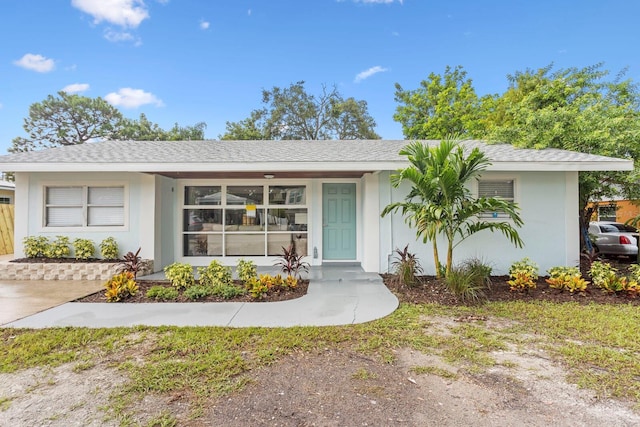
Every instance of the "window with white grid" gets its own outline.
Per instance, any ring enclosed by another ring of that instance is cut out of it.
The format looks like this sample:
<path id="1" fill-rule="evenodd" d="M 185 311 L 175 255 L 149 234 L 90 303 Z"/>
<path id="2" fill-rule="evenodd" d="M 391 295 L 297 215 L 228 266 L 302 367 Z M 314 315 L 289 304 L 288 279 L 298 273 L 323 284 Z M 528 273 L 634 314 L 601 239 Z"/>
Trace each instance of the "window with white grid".
<path id="1" fill-rule="evenodd" d="M 45 198 L 44 223 L 46 227 L 102 227 L 123 226 L 125 222 L 124 214 L 125 208 L 124 186 L 47 186 L 45 190 Z"/>

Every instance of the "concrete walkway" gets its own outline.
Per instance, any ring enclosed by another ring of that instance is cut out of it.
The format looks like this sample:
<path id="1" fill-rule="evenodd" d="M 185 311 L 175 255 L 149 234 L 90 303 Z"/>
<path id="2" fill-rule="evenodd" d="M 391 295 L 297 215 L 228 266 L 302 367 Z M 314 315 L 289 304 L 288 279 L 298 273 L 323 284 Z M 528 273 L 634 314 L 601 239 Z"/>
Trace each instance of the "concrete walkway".
<path id="1" fill-rule="evenodd" d="M 265 303 L 256 302 L 192 303 L 139 303 L 135 304 L 99 303 L 67 303 L 9 323 L 2 326 L 21 328 L 38 328 L 71 326 L 78 327 L 127 327 L 136 325 L 262 327 L 323 326 L 361 323 L 384 317 L 392 313 L 398 306 L 398 300 L 386 287 L 378 274 L 363 272 L 360 266 L 336 266 L 313 267 L 309 274 L 310 282 L 307 295 L 294 300 Z"/>

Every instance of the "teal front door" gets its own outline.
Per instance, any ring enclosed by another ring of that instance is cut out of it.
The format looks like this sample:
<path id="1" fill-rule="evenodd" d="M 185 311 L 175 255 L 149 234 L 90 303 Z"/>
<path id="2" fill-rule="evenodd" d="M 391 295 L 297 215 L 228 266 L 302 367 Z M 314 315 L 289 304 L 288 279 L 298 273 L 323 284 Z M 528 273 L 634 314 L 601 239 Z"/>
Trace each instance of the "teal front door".
<path id="1" fill-rule="evenodd" d="M 325 183 L 323 186 L 323 259 L 328 260 L 356 260 L 356 186 L 352 183 Z"/>

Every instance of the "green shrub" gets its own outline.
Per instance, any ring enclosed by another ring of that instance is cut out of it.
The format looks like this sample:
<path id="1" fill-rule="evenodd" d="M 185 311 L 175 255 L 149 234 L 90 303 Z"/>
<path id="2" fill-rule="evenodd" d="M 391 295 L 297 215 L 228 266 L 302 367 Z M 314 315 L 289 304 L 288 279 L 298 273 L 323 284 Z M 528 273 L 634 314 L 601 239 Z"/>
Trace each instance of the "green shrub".
<path id="1" fill-rule="evenodd" d="M 493 268 L 488 264 L 484 262 L 479 258 L 474 257 L 466 260 L 462 263 L 462 267 L 466 270 L 471 272 L 476 278 L 484 284 L 484 286 L 490 289 L 492 284 L 491 277 Z"/>
<path id="2" fill-rule="evenodd" d="M 486 295 L 485 291 L 487 287 L 485 273 L 484 269 L 475 268 L 463 265 L 451 269 L 445 277 L 445 285 L 450 292 L 460 301 L 466 303 L 478 303 L 486 299 Z"/>
<path id="3" fill-rule="evenodd" d="M 510 280 L 508 282 L 512 291 L 523 291 L 527 292 L 531 289 L 536 288 L 538 276 L 538 265 L 526 257 L 521 260 L 513 263 L 510 268 L 509 272 Z"/>
<path id="4" fill-rule="evenodd" d="M 395 248 L 396 258 L 392 264 L 393 272 L 395 276 L 395 279 L 399 285 L 402 285 L 412 287 L 416 285 L 417 281 L 416 275 L 421 274 L 423 270 L 416 255 L 408 251 L 408 243 L 403 250 Z"/>
<path id="5" fill-rule="evenodd" d="M 618 275 L 618 270 L 608 263 L 600 261 L 593 262 L 589 271 L 593 284 L 597 287 L 607 292 L 614 293 L 622 290 L 622 284 L 620 278 Z"/>
<path id="6" fill-rule="evenodd" d="M 48 258 L 64 258 L 69 256 L 71 251 L 70 246 L 70 241 L 69 237 L 65 236 L 56 236 L 56 239 L 47 246 L 46 250 L 44 255 Z"/>
<path id="7" fill-rule="evenodd" d="M 582 278 L 582 276 L 578 267 L 567 267 L 560 266 L 556 267 L 553 267 L 548 270 L 549 279 L 545 279 L 551 288 L 562 290 L 560 291 L 566 290 L 571 293 L 578 292 L 585 292 L 587 288 L 588 282 Z"/>
<path id="8" fill-rule="evenodd" d="M 230 299 L 239 296 L 245 295 L 248 291 L 246 289 L 241 287 L 234 284 L 221 284 L 211 288 L 211 294 L 224 299 Z"/>
<path id="9" fill-rule="evenodd" d="M 257 268 L 254 262 L 249 260 L 239 259 L 236 270 L 239 279 L 244 283 L 252 278 L 257 277 Z"/>
<path id="10" fill-rule="evenodd" d="M 74 251 L 75 255 L 75 258 L 81 260 L 85 260 L 89 259 L 93 257 L 95 253 L 95 246 L 93 241 L 89 239 L 80 238 L 76 238 L 73 242 Z"/>
<path id="11" fill-rule="evenodd" d="M 149 288 L 146 294 L 146 297 L 152 299 L 159 301 L 168 301 L 175 300 L 179 297 L 179 291 L 172 287 L 168 287 L 156 285 Z"/>
<path id="12" fill-rule="evenodd" d="M 184 292 L 184 296 L 191 300 L 197 300 L 202 299 L 212 294 L 212 290 L 210 287 L 201 285 L 194 285 L 187 288 Z"/>
<path id="13" fill-rule="evenodd" d="M 134 295 L 138 292 L 138 287 L 131 272 L 123 272 L 114 276 L 105 283 L 106 290 L 105 295 L 108 302 L 116 302 Z"/>
<path id="14" fill-rule="evenodd" d="M 119 250 L 118 245 L 114 237 L 107 237 L 99 245 L 102 258 L 104 259 L 113 260 L 119 258 Z"/>
<path id="15" fill-rule="evenodd" d="M 618 270 L 609 264 L 601 261 L 597 261 L 592 263 L 589 273 L 592 279 L 592 283 L 599 288 L 608 293 L 623 293 L 629 297 L 634 298 L 640 295 L 640 285 L 637 280 L 640 269 L 637 265 L 630 267 L 631 272 L 630 277 L 618 276 Z"/>
<path id="16" fill-rule="evenodd" d="M 223 266 L 218 260 L 214 260 L 206 267 L 198 267 L 197 270 L 199 277 L 200 284 L 205 286 L 214 287 L 220 285 L 232 284 L 232 269 L 227 266 Z"/>
<path id="17" fill-rule="evenodd" d="M 31 236 L 23 238 L 24 254 L 29 258 L 43 257 L 48 252 L 49 242 L 48 238 L 44 236 Z"/>
<path id="18" fill-rule="evenodd" d="M 184 264 L 176 262 L 172 264 L 165 267 L 164 271 L 167 278 L 176 289 L 184 289 L 193 286 L 195 283 L 195 279 L 192 266 L 189 264 Z"/>

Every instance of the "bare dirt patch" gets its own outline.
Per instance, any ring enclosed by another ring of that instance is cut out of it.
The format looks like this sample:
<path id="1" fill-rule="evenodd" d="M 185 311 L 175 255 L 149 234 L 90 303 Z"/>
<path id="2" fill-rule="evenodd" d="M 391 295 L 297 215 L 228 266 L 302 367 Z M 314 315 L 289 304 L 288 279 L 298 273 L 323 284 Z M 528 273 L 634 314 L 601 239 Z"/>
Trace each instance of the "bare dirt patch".
<path id="1" fill-rule="evenodd" d="M 183 426 L 407 426 L 514 425 L 533 426 L 550 425 L 565 426 L 640 425 L 640 415 L 622 402 L 597 398 L 593 393 L 566 382 L 566 371 L 531 339 L 524 348 L 512 348 L 491 353 L 498 363 L 480 372 L 469 371 L 463 364 L 450 364 L 437 355 L 402 349 L 394 351 L 395 361 L 387 364 L 377 356 L 363 355 L 346 346 L 338 345 L 315 352 L 296 352 L 270 365 L 247 373 L 248 384 L 242 390 L 223 397 L 209 399 L 203 406 L 204 411 L 194 418 L 191 396 L 178 391 L 168 394 L 147 394 L 128 409 L 131 415 L 127 419 L 135 425 L 146 425 L 165 416 Z M 78 369 L 76 363 L 48 369 L 32 369 L 0 376 L 0 425 L 23 426 L 116 426 L 120 423 L 101 408 L 110 406 L 108 396 L 126 384 L 126 374 L 114 368 L 114 361 L 105 359 L 85 369 Z M 446 335 L 456 322 L 446 317 L 429 318 L 432 333 Z M 142 343 L 140 348 L 121 356 L 123 361 L 144 358 L 149 348 L 149 343 Z M 476 323 L 488 328 L 493 319 Z M 435 375 L 426 368 L 438 370 Z"/>

